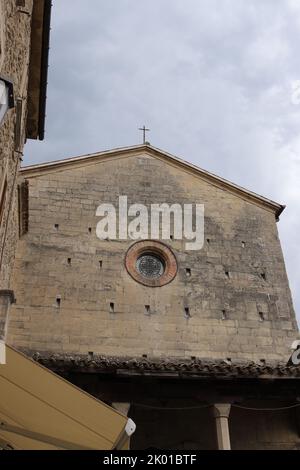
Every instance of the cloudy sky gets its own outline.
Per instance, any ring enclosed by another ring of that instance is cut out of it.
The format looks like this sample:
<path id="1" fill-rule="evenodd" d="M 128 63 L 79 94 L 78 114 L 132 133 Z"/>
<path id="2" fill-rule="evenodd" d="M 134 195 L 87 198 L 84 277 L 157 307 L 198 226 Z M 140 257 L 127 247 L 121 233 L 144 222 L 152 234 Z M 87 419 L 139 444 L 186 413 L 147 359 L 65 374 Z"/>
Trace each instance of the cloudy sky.
<path id="1" fill-rule="evenodd" d="M 137 128 L 145 123 L 152 130 L 147 138 L 152 144 L 256 192 L 287 205 L 279 224 L 279 229 L 298 318 L 300 321 L 300 300 L 299 279 L 300 251 L 297 246 L 300 239 L 300 56 L 300 0 L 112 0 L 54 0 L 52 23 L 46 129 L 45 142 L 29 142 L 26 147 L 24 165 L 141 143 L 141 136 Z"/>

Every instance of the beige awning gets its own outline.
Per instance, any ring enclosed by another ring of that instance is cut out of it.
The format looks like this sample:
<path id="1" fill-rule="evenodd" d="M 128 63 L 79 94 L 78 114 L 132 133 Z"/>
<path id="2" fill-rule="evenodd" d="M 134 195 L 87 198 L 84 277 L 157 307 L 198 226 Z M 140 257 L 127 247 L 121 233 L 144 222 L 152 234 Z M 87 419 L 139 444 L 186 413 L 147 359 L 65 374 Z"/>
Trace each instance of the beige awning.
<path id="1" fill-rule="evenodd" d="M 108 450 L 116 448 L 120 449 L 128 446 L 129 436 L 136 430 L 133 422 L 122 414 L 91 396 L 9 346 L 6 346 L 6 365 L 0 365 L 0 447 L 11 447 L 17 449 L 33 449 L 37 450 L 46 449 L 91 449 Z"/>

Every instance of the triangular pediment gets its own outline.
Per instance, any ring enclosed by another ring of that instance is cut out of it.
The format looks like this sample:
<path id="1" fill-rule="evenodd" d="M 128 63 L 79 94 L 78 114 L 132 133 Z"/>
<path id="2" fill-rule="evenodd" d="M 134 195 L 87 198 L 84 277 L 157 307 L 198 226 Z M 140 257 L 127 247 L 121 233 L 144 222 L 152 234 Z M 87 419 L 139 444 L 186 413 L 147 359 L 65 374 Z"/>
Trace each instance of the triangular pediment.
<path id="1" fill-rule="evenodd" d="M 40 164 L 23 167 L 20 172 L 25 179 L 37 177 L 54 172 L 60 172 L 72 169 L 98 164 L 102 164 L 113 159 L 120 159 L 136 157 L 141 155 L 159 159 L 167 164 L 177 167 L 182 171 L 190 173 L 202 180 L 221 189 L 262 207 L 274 213 L 277 220 L 285 207 L 285 206 L 271 200 L 239 186 L 231 182 L 198 167 L 184 160 L 148 144 L 119 148 L 76 157 L 69 158 Z"/>

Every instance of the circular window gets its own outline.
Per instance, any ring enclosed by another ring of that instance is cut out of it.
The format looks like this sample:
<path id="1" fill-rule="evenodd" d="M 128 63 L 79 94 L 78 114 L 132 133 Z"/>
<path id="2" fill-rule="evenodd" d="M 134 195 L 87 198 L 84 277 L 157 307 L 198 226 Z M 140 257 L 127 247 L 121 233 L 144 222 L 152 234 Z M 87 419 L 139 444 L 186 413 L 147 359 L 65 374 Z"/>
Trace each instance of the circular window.
<path id="1" fill-rule="evenodd" d="M 164 261 L 158 256 L 151 253 L 142 254 L 137 260 L 136 265 L 137 271 L 143 276 L 150 279 L 160 278 L 163 274 L 165 269 L 164 265 Z"/>
<path id="2" fill-rule="evenodd" d="M 171 250 L 167 246 L 160 242 L 149 240 L 137 242 L 130 247 L 126 255 L 125 264 L 127 270 L 133 279 L 142 284 L 152 287 L 160 287 L 172 281 L 176 275 L 177 271 L 177 264 L 175 256 Z"/>

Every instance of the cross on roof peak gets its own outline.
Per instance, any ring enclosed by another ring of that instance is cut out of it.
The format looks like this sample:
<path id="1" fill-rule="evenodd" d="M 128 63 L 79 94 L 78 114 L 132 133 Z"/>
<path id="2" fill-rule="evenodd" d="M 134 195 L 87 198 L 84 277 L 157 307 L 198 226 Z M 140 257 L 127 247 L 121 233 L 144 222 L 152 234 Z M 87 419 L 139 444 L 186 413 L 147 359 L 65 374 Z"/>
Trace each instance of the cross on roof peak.
<path id="1" fill-rule="evenodd" d="M 151 130 L 147 128 L 146 128 L 145 124 L 142 128 L 139 128 L 140 131 L 143 131 L 143 144 L 146 144 L 146 132 L 148 132 Z"/>

